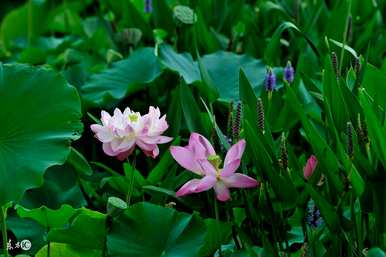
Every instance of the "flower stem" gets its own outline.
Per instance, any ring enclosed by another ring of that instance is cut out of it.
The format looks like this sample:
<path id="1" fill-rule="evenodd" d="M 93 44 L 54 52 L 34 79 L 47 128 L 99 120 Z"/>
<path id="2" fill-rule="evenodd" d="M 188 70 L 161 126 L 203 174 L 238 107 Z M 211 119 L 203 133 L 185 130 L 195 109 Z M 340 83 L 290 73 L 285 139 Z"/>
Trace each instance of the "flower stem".
<path id="1" fill-rule="evenodd" d="M 283 252 L 282 246 L 282 243 L 277 232 L 276 222 L 276 218 L 272 203 L 269 194 L 268 187 L 268 183 L 266 183 L 264 189 L 264 191 L 267 203 L 267 206 L 269 210 L 273 221 L 272 224 L 272 233 L 274 240 L 274 246 L 277 252 L 278 257 L 279 255 L 280 254 L 278 253 Z M 276 245 L 279 244 L 279 247 Z"/>
<path id="2" fill-rule="evenodd" d="M 215 213 L 215 217 L 218 222 L 220 222 L 219 215 L 218 205 L 216 197 L 216 194 L 214 194 L 214 205 Z M 224 256 L 222 254 L 222 250 L 221 245 L 220 243 L 219 250 L 219 257 L 220 257 Z M 220 233 L 220 224 L 219 223 L 217 224 L 219 235 Z"/>
<path id="3" fill-rule="evenodd" d="M 7 207 L 2 206 L 1 209 L 1 215 L 2 229 L 3 247 L 3 251 L 4 257 L 8 257 L 8 247 L 7 242 L 8 244 L 7 230 L 6 221 L 7 211 Z"/>
<path id="4" fill-rule="evenodd" d="M 47 246 L 47 257 L 50 257 L 50 247 L 51 249 L 50 245 L 50 241 L 48 241 Z"/>
<path id="5" fill-rule="evenodd" d="M 367 155 L 370 163 L 372 165 L 373 163 L 371 154 L 370 145 L 368 142 L 365 146 Z"/>
<path id="6" fill-rule="evenodd" d="M 135 176 L 134 178 L 135 173 L 136 161 L 136 156 L 134 152 L 134 155 L 132 165 L 132 171 L 130 175 L 130 178 L 128 190 L 126 197 L 126 202 L 129 207 L 130 204 L 133 191 L 134 183 Z"/>

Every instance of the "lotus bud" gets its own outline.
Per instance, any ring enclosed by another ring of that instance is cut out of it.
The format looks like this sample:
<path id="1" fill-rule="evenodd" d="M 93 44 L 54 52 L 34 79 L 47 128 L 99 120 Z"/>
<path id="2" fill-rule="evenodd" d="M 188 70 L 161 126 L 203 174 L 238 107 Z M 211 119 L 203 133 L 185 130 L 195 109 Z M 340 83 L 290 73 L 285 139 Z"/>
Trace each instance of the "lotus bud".
<path id="1" fill-rule="evenodd" d="M 304 176 L 304 178 L 308 180 L 311 177 L 317 166 L 318 161 L 316 157 L 313 155 L 311 155 L 309 159 L 308 159 L 306 164 L 303 170 Z"/>

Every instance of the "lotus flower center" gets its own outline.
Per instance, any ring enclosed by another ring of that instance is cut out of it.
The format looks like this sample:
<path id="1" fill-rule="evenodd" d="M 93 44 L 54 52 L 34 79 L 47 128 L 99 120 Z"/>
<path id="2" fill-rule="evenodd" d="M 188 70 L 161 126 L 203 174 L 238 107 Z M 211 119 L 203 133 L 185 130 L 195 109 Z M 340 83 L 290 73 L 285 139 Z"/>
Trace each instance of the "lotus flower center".
<path id="1" fill-rule="evenodd" d="M 221 158 L 219 157 L 221 156 L 215 155 L 212 155 L 208 156 L 207 160 L 212 164 L 216 171 L 216 176 L 219 180 L 220 178 L 221 171 L 220 166 L 222 162 Z"/>
<path id="2" fill-rule="evenodd" d="M 132 115 L 131 113 L 128 117 L 130 121 L 134 123 L 138 121 L 138 115 L 134 113 Z"/>

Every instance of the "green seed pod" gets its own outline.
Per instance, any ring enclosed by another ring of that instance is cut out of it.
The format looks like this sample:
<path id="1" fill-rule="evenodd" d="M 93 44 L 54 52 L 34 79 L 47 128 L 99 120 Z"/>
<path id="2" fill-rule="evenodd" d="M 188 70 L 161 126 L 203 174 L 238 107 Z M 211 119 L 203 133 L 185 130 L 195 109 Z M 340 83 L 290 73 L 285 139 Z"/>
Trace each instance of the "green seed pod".
<path id="1" fill-rule="evenodd" d="M 257 112 L 258 118 L 257 116 L 258 122 L 258 127 L 263 134 L 265 133 L 265 124 L 264 107 L 263 102 L 261 98 L 258 98 L 257 101 Z"/>
<path id="2" fill-rule="evenodd" d="M 227 120 L 227 136 L 229 139 L 232 138 L 232 129 L 233 119 L 233 115 L 234 105 L 232 100 L 229 105 L 229 108 Z"/>
<path id="3" fill-rule="evenodd" d="M 337 56 L 335 52 L 332 52 L 331 56 L 332 60 L 332 64 L 336 75 L 337 80 L 338 79 L 340 75 L 339 72 L 339 67 L 338 60 Z"/>
<path id="4" fill-rule="evenodd" d="M 234 117 L 232 131 L 233 143 L 234 143 L 239 139 L 241 127 L 241 123 L 242 109 L 242 104 L 240 100 L 237 105 L 236 112 L 236 113 Z"/>
<path id="5" fill-rule="evenodd" d="M 364 120 L 362 119 L 361 118 L 360 114 L 358 114 L 358 133 L 360 141 L 362 145 L 365 145 L 369 143 L 369 140 L 367 126 Z"/>
<path id="6" fill-rule="evenodd" d="M 358 79 L 361 69 L 361 65 L 360 60 L 359 58 L 355 58 L 355 63 L 354 67 L 355 73 Z"/>
<path id="7" fill-rule="evenodd" d="M 282 169 L 287 170 L 288 168 L 288 153 L 286 147 L 286 141 L 284 133 L 283 133 L 281 137 L 280 150 L 280 154 L 279 165 L 280 165 Z"/>

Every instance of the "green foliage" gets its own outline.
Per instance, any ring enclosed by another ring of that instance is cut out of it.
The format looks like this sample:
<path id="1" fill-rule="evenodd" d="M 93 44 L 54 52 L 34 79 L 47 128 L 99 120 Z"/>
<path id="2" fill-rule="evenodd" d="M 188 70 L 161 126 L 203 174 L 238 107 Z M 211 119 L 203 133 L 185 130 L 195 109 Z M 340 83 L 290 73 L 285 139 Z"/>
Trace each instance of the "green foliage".
<path id="1" fill-rule="evenodd" d="M 79 97 L 75 89 L 67 84 L 63 77 L 55 72 L 43 68 L 37 69 L 28 66 L 15 64 L 0 65 L 0 88 L 2 97 L 1 106 L 2 111 L 0 115 L 1 120 L 5 121 L 0 130 L 0 154 L 2 161 L 0 172 L 2 179 L 0 203 L 19 200 L 27 189 L 39 186 L 43 183 L 43 175 L 46 169 L 51 166 L 64 163 L 70 151 L 69 144 L 71 140 L 79 138 L 82 127 L 80 120 L 80 102 Z"/>
<path id="2" fill-rule="evenodd" d="M 8 256 L 123 256 L 200 256 L 238 257 L 277 256 L 385 256 L 386 238 L 386 123 L 386 63 L 384 59 L 386 32 L 384 27 L 385 5 L 382 1 L 343 0 L 339 1 L 269 0 L 252 1 L 236 0 L 99 0 L 31 0 L 27 1 L 3 1 L 0 10 L 0 176 L 1 231 L 12 243 L 28 239 L 33 244 L 30 250 L 10 249 Z M 238 171 L 259 180 L 259 188 L 231 189 L 231 199 L 215 207 L 211 191 L 178 198 L 175 193 L 185 182 L 198 177 L 177 165 L 169 150 L 169 146 L 186 146 L 191 132 L 201 133 L 211 142 L 222 159 L 235 140 L 246 139 L 246 149 Z M 154 160 L 136 151 L 122 162 L 104 154 L 100 143 L 93 136 L 89 125 L 99 122 L 101 109 L 111 113 L 117 108 L 126 108 L 145 113 L 151 106 L 159 107 L 169 126 L 165 134 L 174 138 L 173 142 L 160 146 L 160 154 Z M 276 87 L 271 93 L 265 89 L 266 71 L 270 66 L 276 76 Z M 312 154 L 319 160 L 311 177 L 305 177 L 303 169 Z M 285 65 L 290 60 L 295 72 L 293 81 L 285 81 Z M 236 137 L 233 131 L 236 123 L 241 127 Z"/>
<path id="3" fill-rule="evenodd" d="M 190 215 L 179 213 L 172 209 L 165 208 L 147 203 L 138 203 L 125 212 L 123 216 L 113 222 L 110 234 L 107 240 L 108 252 L 113 256 L 162 256 L 197 256 L 204 241 L 204 235 L 205 225 L 203 221 L 195 215 Z M 152 220 L 152 222 L 147 221 Z"/>

